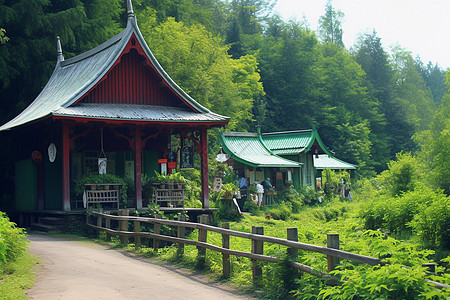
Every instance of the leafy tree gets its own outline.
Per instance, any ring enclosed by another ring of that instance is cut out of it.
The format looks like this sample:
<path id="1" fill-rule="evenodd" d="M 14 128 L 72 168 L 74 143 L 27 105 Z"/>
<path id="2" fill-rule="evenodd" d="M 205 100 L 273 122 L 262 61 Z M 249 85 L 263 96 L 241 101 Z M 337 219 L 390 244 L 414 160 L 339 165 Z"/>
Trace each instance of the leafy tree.
<path id="1" fill-rule="evenodd" d="M 0 28 L 0 44 L 2 44 L 6 43 L 9 39 L 5 34 L 6 34 L 6 30 L 2 28 Z"/>
<path id="2" fill-rule="evenodd" d="M 380 126 L 383 121 L 380 117 L 378 100 L 371 96 L 366 85 L 365 73 L 359 64 L 352 59 L 351 55 L 344 51 L 344 49 L 334 44 L 320 45 L 321 55 L 316 64 L 317 75 L 321 81 L 317 88 L 320 92 L 320 106 L 329 108 L 315 115 L 322 128 L 321 135 L 325 143 L 338 154 L 340 158 L 358 164 L 362 170 L 368 171 L 371 167 L 371 135 L 372 129 Z"/>
<path id="3" fill-rule="evenodd" d="M 8 31 L 8 35 L 13 38 L 7 43 L 0 46 L 0 109 L 0 121 L 3 123 L 15 116 L 27 106 L 39 93 L 49 78 L 54 68 L 56 60 L 56 54 L 55 37 L 60 35 L 65 56 L 69 57 L 87 50 L 103 42 L 118 32 L 120 25 L 119 19 L 122 9 L 119 0 L 101 0 L 89 1 L 85 0 L 63 1 L 33 0 L 20 0 L 16 1 L 0 2 L 0 22 Z"/>
<path id="4" fill-rule="evenodd" d="M 252 54 L 252 50 L 258 50 L 256 49 L 251 49 L 252 37 L 261 35 L 262 31 L 262 23 L 272 12 L 272 7 L 276 4 L 277 0 L 232 0 L 229 4 L 228 22 L 225 41 L 230 45 L 229 54 L 236 58 L 248 54 Z"/>
<path id="5" fill-rule="evenodd" d="M 417 62 L 418 71 L 422 76 L 426 83 L 427 87 L 431 90 L 435 104 L 439 105 L 446 91 L 445 76 L 446 72 L 439 67 L 437 63 L 434 66 L 430 61 L 425 67 L 422 61 L 418 57 Z"/>
<path id="6" fill-rule="evenodd" d="M 314 118 L 314 94 L 312 93 L 316 81 L 313 67 L 316 59 L 316 53 L 315 48 L 317 44 L 317 40 L 313 33 L 306 30 L 293 20 L 287 23 L 279 23 L 278 36 L 270 36 L 264 37 L 257 55 L 260 64 L 261 76 L 264 86 L 266 94 L 265 100 L 268 115 L 263 130 L 291 130 L 294 128 L 301 128 L 310 127 Z"/>
<path id="7" fill-rule="evenodd" d="M 433 187 L 442 189 L 447 195 L 450 195 L 450 120 L 448 116 L 450 115 L 450 94 L 448 91 L 444 96 L 441 104 L 439 108 L 435 113 L 429 128 L 418 133 L 414 136 L 414 140 L 420 145 L 421 149 L 418 153 L 418 157 L 426 164 L 428 178 Z M 449 92 L 450 90 L 450 70 L 447 73 L 447 86 Z"/>
<path id="8" fill-rule="evenodd" d="M 420 171 L 422 166 L 418 159 L 413 156 L 410 152 L 402 152 L 397 154 L 395 161 L 391 161 L 388 165 L 388 170 L 381 173 L 379 177 L 381 183 L 384 188 L 384 191 L 392 196 L 398 196 L 404 193 L 415 190 L 416 186 L 421 182 L 423 174 Z"/>
<path id="9" fill-rule="evenodd" d="M 435 108 L 431 92 L 429 91 L 423 78 L 417 70 L 417 64 L 412 57 L 410 52 L 397 47 L 392 48 L 392 57 L 395 74 L 394 79 L 396 84 L 394 88 L 394 96 L 401 99 L 407 103 L 407 115 L 415 130 L 421 129 L 425 129 L 430 122 L 432 118 Z"/>
<path id="10" fill-rule="evenodd" d="M 398 121 L 393 119 L 392 106 L 393 101 L 392 97 L 393 83 L 393 77 L 394 73 L 390 64 L 388 55 L 383 48 L 381 44 L 381 40 L 374 30 L 371 34 L 367 33 L 360 36 L 352 49 L 352 53 L 355 60 L 359 63 L 366 74 L 367 84 L 368 92 L 378 104 L 378 119 L 380 120 L 371 126 L 371 134 L 370 141 L 377 141 L 372 144 L 372 164 L 377 172 L 384 170 L 389 160 L 394 158 L 395 153 L 390 151 L 396 137 L 390 134 L 391 128 L 388 124 L 392 126 L 396 122 L 398 126 Z"/>
<path id="11" fill-rule="evenodd" d="M 242 130 L 246 129 L 248 121 L 252 119 L 251 109 L 254 98 L 264 94 L 255 57 L 248 55 L 244 56 L 237 60 L 232 59 L 227 53 L 228 48 L 224 45 L 220 37 L 214 37 L 201 25 L 185 26 L 182 22 L 177 22 L 170 17 L 167 21 L 155 27 L 151 27 L 152 21 L 141 23 L 141 29 L 159 62 L 176 82 L 195 99 L 216 113 L 232 116 L 229 128 L 233 130 Z"/>
<path id="12" fill-rule="evenodd" d="M 342 20 L 344 16 L 343 12 L 339 10 L 335 10 L 332 4 L 332 0 L 327 0 L 325 7 L 325 14 L 319 18 L 319 26 L 318 31 L 319 35 L 324 43 L 333 43 L 339 46 L 344 47 L 342 39 L 343 32 L 342 29 Z"/>
<path id="13" fill-rule="evenodd" d="M 156 12 L 156 21 L 158 24 L 164 22 L 170 17 L 174 18 L 178 22 L 182 22 L 188 26 L 195 24 L 202 24 L 209 32 L 224 35 L 224 29 L 226 25 L 227 14 L 226 9 L 227 5 L 225 2 L 218 0 L 156 0 L 135 0 L 133 2 L 135 11 L 138 15 L 150 8 Z M 139 17 L 139 21 L 140 23 L 143 17 Z"/>

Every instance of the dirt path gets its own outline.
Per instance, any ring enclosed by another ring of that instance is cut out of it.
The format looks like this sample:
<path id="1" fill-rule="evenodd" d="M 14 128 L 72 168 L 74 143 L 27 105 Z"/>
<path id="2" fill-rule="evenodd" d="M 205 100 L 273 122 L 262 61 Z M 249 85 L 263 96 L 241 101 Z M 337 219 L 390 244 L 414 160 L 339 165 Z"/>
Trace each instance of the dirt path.
<path id="1" fill-rule="evenodd" d="M 30 234 L 30 252 L 39 257 L 41 261 L 38 270 L 37 283 L 27 293 L 30 299 L 151 299 L 206 299 L 210 300 L 215 299 L 225 300 L 230 299 L 249 299 L 240 296 L 225 286 L 207 283 L 202 278 L 177 269 L 162 266 L 127 255 L 121 251 L 113 250 L 91 242 L 77 241 L 43 235 Z"/>

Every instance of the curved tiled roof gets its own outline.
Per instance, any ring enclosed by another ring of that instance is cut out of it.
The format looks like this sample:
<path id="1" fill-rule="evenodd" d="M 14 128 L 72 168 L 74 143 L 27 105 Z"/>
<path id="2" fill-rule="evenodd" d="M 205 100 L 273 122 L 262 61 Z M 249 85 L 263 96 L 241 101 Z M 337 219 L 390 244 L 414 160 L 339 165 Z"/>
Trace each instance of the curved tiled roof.
<path id="1" fill-rule="evenodd" d="M 225 153 L 231 155 L 233 159 L 242 163 L 255 167 L 299 167 L 303 164 L 277 156 L 268 149 L 266 147 L 256 133 L 225 132 L 220 137 Z"/>
<path id="2" fill-rule="evenodd" d="M 58 51 L 58 60 L 54 72 L 44 88 L 34 101 L 17 117 L 0 127 L 0 131 L 9 129 L 52 116 L 83 112 L 88 115 L 92 115 L 98 112 L 99 107 L 95 107 L 96 112 L 90 112 L 86 110 L 90 106 L 78 107 L 77 101 L 97 84 L 113 66 L 122 53 L 131 37 L 135 36 L 149 60 L 158 74 L 189 108 L 185 109 L 184 114 L 188 114 L 192 118 L 198 117 L 197 121 L 210 122 L 221 122 L 228 123 L 230 118 L 215 114 L 198 103 L 179 87 L 162 68 L 152 53 L 141 34 L 137 25 L 136 19 L 131 10 L 126 28 L 119 34 L 102 44 L 82 54 L 66 60 L 63 59 L 59 48 Z M 127 115 L 116 115 L 115 118 L 120 119 L 128 117 L 130 106 L 126 108 Z M 173 114 L 183 116 L 178 108 Z M 141 116 L 145 122 L 146 113 L 142 113 Z M 158 116 L 155 112 L 152 117 Z M 109 114 L 106 110 L 103 114 Z"/>
<path id="3" fill-rule="evenodd" d="M 314 166 L 315 168 L 320 170 L 325 169 L 342 169 L 346 170 L 355 169 L 357 168 L 357 166 L 343 161 L 338 159 L 334 157 L 330 157 L 327 155 L 318 155 L 318 157 L 314 156 L 313 161 L 314 159 Z"/>
<path id="4" fill-rule="evenodd" d="M 211 112 L 207 113 L 200 113 L 176 107 L 148 105 L 126 104 L 110 104 L 85 103 L 66 108 L 61 108 L 53 112 L 54 117 L 88 118 L 86 119 L 117 120 L 156 122 L 194 122 L 198 123 L 205 122 L 226 122 L 228 118 Z"/>
<path id="5" fill-rule="evenodd" d="M 319 136 L 315 128 L 310 130 L 286 131 L 285 132 L 263 133 L 262 138 L 266 146 L 274 153 L 278 155 L 290 155 L 299 154 L 303 152 L 308 152 L 313 145 L 316 140 L 322 151 L 321 153 L 325 153 L 332 156 L 331 152 L 325 146 Z"/>

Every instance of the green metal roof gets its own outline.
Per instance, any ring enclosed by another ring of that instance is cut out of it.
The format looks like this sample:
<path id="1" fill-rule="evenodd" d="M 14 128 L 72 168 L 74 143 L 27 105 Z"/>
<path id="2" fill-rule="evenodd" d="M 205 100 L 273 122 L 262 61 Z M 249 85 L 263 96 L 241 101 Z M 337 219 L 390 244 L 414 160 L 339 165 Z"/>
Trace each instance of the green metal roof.
<path id="1" fill-rule="evenodd" d="M 265 133 L 261 135 L 264 142 L 267 147 L 274 153 L 278 155 L 288 155 L 304 153 L 308 152 L 314 144 L 315 140 L 320 147 L 319 154 L 326 154 L 332 157 L 332 154 L 326 147 L 323 143 L 318 134 L 317 130 L 314 128 L 310 130 L 287 131 L 283 132 Z"/>
<path id="2" fill-rule="evenodd" d="M 329 157 L 328 155 L 318 155 L 318 157 L 314 156 L 314 166 L 315 168 L 320 170 L 321 169 L 355 169 L 358 167 L 357 166 L 343 161 L 333 157 Z"/>
<path id="3" fill-rule="evenodd" d="M 193 99 L 175 83 L 160 65 L 152 53 L 144 39 L 139 29 L 131 6 L 131 2 L 128 0 L 128 20 L 127 27 L 120 33 L 104 43 L 84 53 L 66 60 L 63 58 L 59 40 L 57 50 L 58 54 L 55 70 L 44 88 L 34 101 L 19 115 L 7 123 L 0 127 L 0 131 L 9 129 L 35 121 L 53 116 L 57 111 L 71 107 L 84 95 L 98 83 L 113 66 L 120 56 L 132 36 L 135 36 L 150 61 L 157 72 L 161 77 L 190 108 L 186 108 L 187 111 L 194 112 L 200 114 L 207 114 L 217 121 L 223 121 L 228 122 L 229 118 L 212 113 Z M 122 119 L 119 114 L 115 119 Z"/>
<path id="4" fill-rule="evenodd" d="M 259 135 L 255 133 L 227 132 L 221 133 L 220 139 L 224 152 L 230 155 L 235 160 L 247 165 L 255 167 L 301 167 L 302 163 L 295 162 L 278 156 L 270 151 L 264 144 Z"/>

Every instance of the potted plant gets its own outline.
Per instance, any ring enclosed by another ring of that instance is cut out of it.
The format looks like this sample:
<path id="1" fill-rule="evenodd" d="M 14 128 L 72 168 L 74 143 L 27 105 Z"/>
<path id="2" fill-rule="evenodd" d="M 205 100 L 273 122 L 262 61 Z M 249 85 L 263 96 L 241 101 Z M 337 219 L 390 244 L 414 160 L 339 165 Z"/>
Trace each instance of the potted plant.
<path id="1" fill-rule="evenodd" d="M 176 172 L 178 173 L 175 173 L 168 175 L 168 179 L 170 183 L 171 182 L 176 185 L 177 189 L 183 189 L 186 183 L 186 179 L 184 178 L 180 172 Z"/>
<path id="2" fill-rule="evenodd" d="M 153 179 L 155 185 L 159 186 L 160 189 L 166 189 L 169 182 L 169 177 L 164 174 L 160 174 L 159 172 L 155 171 L 154 171 L 156 176 Z"/>
<path id="3" fill-rule="evenodd" d="M 233 198 L 233 194 L 236 189 L 235 185 L 231 183 L 227 183 L 222 186 L 223 194 L 222 198 L 231 200 Z"/>

